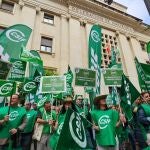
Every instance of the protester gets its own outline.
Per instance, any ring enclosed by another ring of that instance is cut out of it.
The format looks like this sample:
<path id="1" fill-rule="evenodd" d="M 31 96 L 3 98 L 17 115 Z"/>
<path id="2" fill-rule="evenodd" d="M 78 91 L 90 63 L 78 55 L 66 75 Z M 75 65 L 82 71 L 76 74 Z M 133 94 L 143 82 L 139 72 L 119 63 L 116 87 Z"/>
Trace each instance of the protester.
<path id="1" fill-rule="evenodd" d="M 139 145 L 140 148 L 143 149 L 147 147 L 148 146 L 150 146 L 150 102 L 149 104 L 150 98 L 150 94 L 148 92 L 144 92 L 142 93 L 141 94 L 141 98 L 143 101 L 143 102 L 139 107 L 137 113 L 137 118 L 138 126 L 141 131 L 141 133 L 137 138 Z"/>
<path id="2" fill-rule="evenodd" d="M 36 112 L 37 110 L 37 103 L 33 102 L 32 105 L 32 110 L 33 108 Z"/>
<path id="3" fill-rule="evenodd" d="M 92 120 L 91 121 L 91 116 L 89 112 L 90 108 L 90 105 L 88 104 L 88 100 L 87 98 L 83 98 L 83 96 L 81 95 L 77 95 L 75 101 L 75 111 L 84 117 L 87 121 L 91 122 Z M 86 126 L 85 131 L 86 129 L 86 135 L 88 143 L 91 148 L 92 146 L 94 150 L 95 145 L 94 138 L 93 139 L 93 134 L 91 126 L 88 122 L 86 122 Z"/>
<path id="4" fill-rule="evenodd" d="M 0 149 L 3 150 L 8 150 L 8 147 L 11 146 L 13 147 L 11 148 L 18 148 L 20 145 L 20 132 L 25 128 L 26 124 L 26 110 L 22 107 L 20 107 L 18 106 L 19 102 L 19 95 L 17 94 L 13 94 L 10 100 L 10 106 L 2 107 L 0 110 Z M 12 144 L 12 145 L 9 144 L 13 143 Z"/>
<path id="5" fill-rule="evenodd" d="M 64 99 L 62 108 L 55 124 L 54 131 L 55 129 L 55 132 L 51 138 L 49 144 L 50 142 L 49 146 L 50 146 L 52 150 L 55 150 L 57 145 L 58 140 L 60 135 L 63 124 L 65 119 L 66 113 L 68 109 L 69 108 L 73 108 L 72 97 L 73 96 L 67 95 Z"/>
<path id="6" fill-rule="evenodd" d="M 49 101 L 46 101 L 44 104 L 44 108 L 41 108 L 38 113 L 37 119 L 37 123 L 42 124 L 43 126 L 42 134 L 40 139 L 41 140 L 37 142 L 37 150 L 50 150 L 50 148 L 48 146 L 48 142 L 51 137 L 51 136 L 53 132 L 53 130 L 54 124 L 56 120 L 56 115 L 55 111 L 51 110 L 51 105 Z"/>
<path id="7" fill-rule="evenodd" d="M 27 112 L 27 123 L 24 130 L 21 134 L 21 144 L 22 150 L 30 150 L 32 139 L 33 132 L 36 119 L 37 115 L 37 111 L 36 111 L 33 109 L 31 109 L 31 104 L 30 102 L 26 102 L 25 104 L 25 108 Z"/>
<path id="8" fill-rule="evenodd" d="M 96 141 L 98 150 L 113 150 L 117 149 L 116 144 L 116 133 L 115 131 L 117 126 L 118 126 L 122 123 L 127 121 L 124 119 L 124 115 L 122 114 L 118 115 L 120 114 L 116 111 L 112 109 L 108 109 L 106 102 L 107 95 L 102 95 L 97 97 L 94 100 L 95 107 L 97 107 L 98 108 L 92 111 L 91 110 L 91 114 L 93 121 L 93 128 L 95 131 L 96 137 Z"/>

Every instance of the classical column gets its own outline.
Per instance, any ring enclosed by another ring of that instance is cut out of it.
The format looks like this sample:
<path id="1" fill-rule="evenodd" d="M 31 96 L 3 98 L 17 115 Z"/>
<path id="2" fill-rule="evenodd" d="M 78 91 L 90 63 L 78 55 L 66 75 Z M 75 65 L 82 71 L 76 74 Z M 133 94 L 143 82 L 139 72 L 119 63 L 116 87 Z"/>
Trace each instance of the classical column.
<path id="1" fill-rule="evenodd" d="M 63 73 L 67 72 L 68 65 L 70 65 L 69 62 L 69 58 L 70 54 L 69 49 L 69 20 L 70 16 L 62 15 L 61 14 L 60 25 L 60 71 L 59 69 L 60 74 L 65 74 Z"/>
<path id="2" fill-rule="evenodd" d="M 122 33 L 118 34 L 119 43 L 121 48 L 121 53 L 123 65 L 123 69 L 125 73 L 125 75 L 129 76 L 129 78 L 135 87 L 140 91 L 139 85 L 138 82 L 137 72 L 134 60 L 135 55 L 132 50 L 131 41 L 130 42 L 131 38 L 129 35 L 121 34 Z"/>
<path id="3" fill-rule="evenodd" d="M 21 13 L 22 14 L 20 14 L 18 22 L 24 24 L 28 26 L 32 29 L 32 32 L 29 40 L 27 44 L 27 49 L 31 49 L 32 39 L 34 27 L 36 15 L 36 11 L 35 7 L 28 7 L 25 5 L 20 9 Z"/>
<path id="4" fill-rule="evenodd" d="M 70 56 L 69 63 L 72 68 L 79 67 L 83 67 L 83 61 L 81 42 L 81 37 L 80 24 L 79 20 L 73 19 L 75 18 L 70 18 L 69 21 L 69 38 Z"/>
<path id="5" fill-rule="evenodd" d="M 34 49 L 39 50 L 40 47 L 38 46 L 40 45 L 39 42 L 41 42 L 40 31 L 41 17 L 41 8 L 39 7 L 34 8 L 36 9 L 36 12 L 34 20 L 34 27 L 32 33 L 32 43 L 31 41 L 32 45 L 31 43 L 31 49 Z"/>

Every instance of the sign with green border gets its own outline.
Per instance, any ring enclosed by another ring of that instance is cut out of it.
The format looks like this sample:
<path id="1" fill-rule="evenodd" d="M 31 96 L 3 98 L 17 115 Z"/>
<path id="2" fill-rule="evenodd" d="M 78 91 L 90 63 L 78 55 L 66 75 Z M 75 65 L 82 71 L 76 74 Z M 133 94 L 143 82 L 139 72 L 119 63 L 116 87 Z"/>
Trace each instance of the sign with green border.
<path id="1" fill-rule="evenodd" d="M 95 87 L 96 85 L 96 71 L 89 69 L 75 68 L 75 85 L 78 86 L 91 87 Z"/>
<path id="2" fill-rule="evenodd" d="M 66 77 L 64 76 L 42 76 L 40 82 L 40 93 L 55 93 L 66 92 Z"/>
<path id="3" fill-rule="evenodd" d="M 10 80 L 22 82 L 24 81 L 26 68 L 26 62 L 23 61 L 18 59 L 12 59 L 10 60 L 12 64 L 11 72 L 10 70 L 10 75 L 8 79 Z"/>
<path id="4" fill-rule="evenodd" d="M 121 82 L 123 71 L 122 69 L 102 69 L 102 73 L 104 77 L 104 79 L 105 85 L 112 86 L 121 86 Z"/>

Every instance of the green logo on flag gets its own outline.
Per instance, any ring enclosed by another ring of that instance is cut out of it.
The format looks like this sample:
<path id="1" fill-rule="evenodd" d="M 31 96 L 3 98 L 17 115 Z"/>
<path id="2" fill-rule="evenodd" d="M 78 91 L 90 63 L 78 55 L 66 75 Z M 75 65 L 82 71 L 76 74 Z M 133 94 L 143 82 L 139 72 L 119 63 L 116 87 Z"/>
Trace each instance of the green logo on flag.
<path id="1" fill-rule="evenodd" d="M 101 75 L 100 73 L 101 59 L 101 27 L 98 25 L 93 25 L 93 26 L 90 33 L 89 38 L 89 48 L 88 52 L 89 51 L 88 55 L 89 61 L 88 59 L 89 64 L 89 68 L 93 70 L 96 70 L 96 85 L 95 94 L 98 95 L 99 95 L 100 91 L 100 79 Z"/>
<path id="2" fill-rule="evenodd" d="M 6 95 L 10 93 L 11 93 L 11 92 L 13 88 L 13 83 L 7 83 L 3 84 L 0 88 L 0 95 Z"/>
<path id="3" fill-rule="evenodd" d="M 0 96 L 11 96 L 14 92 L 15 94 L 16 87 L 16 83 L 11 81 L 0 80 Z"/>
<path id="4" fill-rule="evenodd" d="M 26 40 L 25 37 L 24 33 L 19 30 L 15 29 L 11 29 L 7 31 L 6 34 L 7 38 L 12 41 L 15 42 L 21 42 Z"/>
<path id="5" fill-rule="evenodd" d="M 4 61 L 8 61 L 12 58 L 19 59 L 20 57 L 20 55 L 22 51 L 22 46 L 26 46 L 27 43 L 30 36 L 32 30 L 28 26 L 21 24 L 17 24 L 15 25 L 14 25 L 4 30 L 0 35 L 0 51 L 1 59 L 6 60 Z"/>
<path id="6" fill-rule="evenodd" d="M 64 123 L 62 123 L 58 126 L 57 133 L 59 136 L 60 134 Z"/>
<path id="7" fill-rule="evenodd" d="M 91 35 L 92 38 L 95 43 L 96 41 L 96 43 L 100 41 L 100 35 L 96 30 L 92 30 Z"/>
<path id="8" fill-rule="evenodd" d="M 84 127 L 83 123 L 79 114 L 73 112 L 70 117 L 69 123 L 69 127 L 71 135 L 73 139 L 81 148 L 85 148 L 87 145 L 87 141 Z"/>
<path id="9" fill-rule="evenodd" d="M 29 82 L 24 85 L 24 91 L 30 92 L 31 91 L 37 87 L 35 82 L 31 82 L 33 81 Z"/>
<path id="10" fill-rule="evenodd" d="M 38 107 L 40 107 L 46 102 L 47 98 L 47 96 L 44 96 L 37 104 Z"/>

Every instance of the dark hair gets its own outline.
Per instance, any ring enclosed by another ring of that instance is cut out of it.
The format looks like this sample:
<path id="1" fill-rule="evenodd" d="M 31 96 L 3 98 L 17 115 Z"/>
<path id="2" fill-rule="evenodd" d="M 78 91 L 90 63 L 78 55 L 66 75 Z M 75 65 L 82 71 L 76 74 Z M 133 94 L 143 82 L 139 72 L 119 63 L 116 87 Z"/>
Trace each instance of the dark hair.
<path id="1" fill-rule="evenodd" d="M 45 105 L 50 103 L 51 105 L 50 101 L 46 101 L 45 103 L 44 101 L 44 107 Z"/>
<path id="2" fill-rule="evenodd" d="M 66 111 L 65 107 L 65 103 L 63 103 L 63 106 L 61 110 L 60 114 L 64 114 Z M 74 111 L 78 111 L 77 110 L 74 103 L 72 101 L 71 103 L 71 107 Z"/>
<path id="3" fill-rule="evenodd" d="M 144 96 L 146 94 L 150 94 L 150 92 L 143 92 L 139 95 Z"/>

